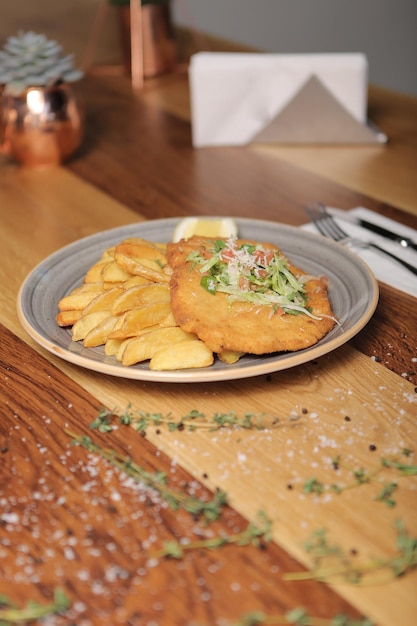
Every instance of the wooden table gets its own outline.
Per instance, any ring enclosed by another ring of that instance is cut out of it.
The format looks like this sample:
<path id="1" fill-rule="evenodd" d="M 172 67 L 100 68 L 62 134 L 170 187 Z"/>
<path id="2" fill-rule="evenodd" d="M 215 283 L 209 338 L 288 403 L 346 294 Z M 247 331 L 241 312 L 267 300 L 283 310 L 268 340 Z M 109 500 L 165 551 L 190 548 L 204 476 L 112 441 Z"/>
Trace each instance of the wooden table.
<path id="1" fill-rule="evenodd" d="M 414 135 L 400 136 L 407 119 L 390 115 L 389 100 L 380 92 L 379 106 L 388 113 L 378 123 L 388 121 L 396 140 L 381 150 L 381 195 L 364 193 L 376 182 L 377 162 L 369 178 L 363 160 L 367 148 L 280 148 L 262 147 L 192 150 L 190 142 L 189 106 L 186 77 L 180 73 L 149 83 L 141 94 L 132 94 L 126 78 L 91 78 L 82 84 L 88 123 L 83 148 L 65 168 L 26 171 L 4 160 L 0 174 L 2 304 L 0 334 L 1 374 L 0 449 L 0 591 L 20 608 L 32 599 L 46 606 L 57 586 L 63 589 L 72 606 L 46 623 L 82 626 L 112 624 L 155 626 L 259 623 L 242 619 L 253 611 L 265 614 L 265 623 L 290 623 L 283 615 L 302 606 L 312 619 L 299 623 L 326 626 L 335 615 L 366 616 L 380 626 L 411 626 L 415 623 L 417 571 L 412 566 L 400 577 L 372 570 L 364 585 L 326 575 L 323 582 L 308 578 L 318 570 L 313 553 L 306 543 L 325 529 L 324 552 L 337 548 L 331 564 L 326 556 L 322 566 L 333 569 L 348 564 L 348 570 L 397 557 L 398 519 L 409 537 L 417 537 L 417 477 L 382 465 L 384 458 L 416 467 L 417 316 L 415 299 L 381 283 L 379 305 L 369 324 L 348 344 L 317 360 L 289 370 L 245 380 L 199 384 L 160 384 L 109 377 L 71 365 L 39 347 L 23 330 L 15 314 L 18 289 L 28 272 L 56 249 L 92 233 L 146 219 L 202 214 L 254 217 L 298 225 L 305 221 L 303 205 L 316 199 L 346 209 L 362 205 L 417 228 L 414 176 L 416 150 L 415 103 L 406 101 L 414 116 Z M 106 433 L 89 428 L 103 406 L 121 413 L 130 405 L 137 410 L 181 416 L 196 408 L 208 417 L 233 410 L 239 415 L 273 413 L 280 417 L 276 427 L 264 430 L 172 431 L 163 426 L 147 429 L 145 437 L 123 424 Z M 183 510 L 174 510 L 154 492 L 138 487 L 107 461 L 73 443 L 66 431 L 91 437 L 95 443 L 124 454 L 149 472 L 165 472 L 170 487 L 208 501 L 217 488 L 226 492 L 229 504 L 209 526 Z M 211 550 L 191 549 L 180 559 L 156 558 L 165 540 L 192 542 L 219 536 L 232 538 L 258 520 L 260 510 L 272 521 L 272 541 L 262 538 L 259 545 L 224 545 Z M 344 179 L 342 164 L 357 155 L 361 164 Z M 320 157 L 334 164 L 324 176 L 315 173 Z M 337 493 L 328 487 L 353 483 L 356 487 Z M 287 580 L 293 572 L 300 572 L 302 580 Z M 401 180 L 409 180 L 411 187 L 402 191 Z M 308 150 L 317 164 L 304 157 Z"/>

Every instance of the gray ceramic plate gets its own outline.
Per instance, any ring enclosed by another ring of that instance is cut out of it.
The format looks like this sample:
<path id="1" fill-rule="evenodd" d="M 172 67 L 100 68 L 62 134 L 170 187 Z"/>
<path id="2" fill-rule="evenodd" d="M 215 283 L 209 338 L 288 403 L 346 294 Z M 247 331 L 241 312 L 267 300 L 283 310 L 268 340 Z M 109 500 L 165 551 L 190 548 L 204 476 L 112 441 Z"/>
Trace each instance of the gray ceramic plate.
<path id="1" fill-rule="evenodd" d="M 277 244 L 292 261 L 310 274 L 325 275 L 329 278 L 329 294 L 334 312 L 340 323 L 329 334 L 313 347 L 293 353 L 279 353 L 263 356 L 245 356 L 235 365 L 227 365 L 217 360 L 208 368 L 159 372 L 150 370 L 147 363 L 129 367 L 123 366 L 112 357 L 106 357 L 102 348 L 85 349 L 80 343 L 72 343 L 70 330 L 58 327 L 55 321 L 58 300 L 81 283 L 86 272 L 109 246 L 113 245 L 128 237 L 138 236 L 152 241 L 169 242 L 178 219 L 172 218 L 138 223 L 102 232 L 72 243 L 53 254 L 38 265 L 25 280 L 19 292 L 17 306 L 19 318 L 24 328 L 35 341 L 49 351 L 74 364 L 105 374 L 126 378 L 149 381 L 170 382 L 204 382 L 245 378 L 290 368 L 317 358 L 341 346 L 361 330 L 372 316 L 378 301 L 378 285 L 371 271 L 357 256 L 334 242 L 291 226 L 258 220 L 244 219 L 237 220 L 240 237 Z"/>

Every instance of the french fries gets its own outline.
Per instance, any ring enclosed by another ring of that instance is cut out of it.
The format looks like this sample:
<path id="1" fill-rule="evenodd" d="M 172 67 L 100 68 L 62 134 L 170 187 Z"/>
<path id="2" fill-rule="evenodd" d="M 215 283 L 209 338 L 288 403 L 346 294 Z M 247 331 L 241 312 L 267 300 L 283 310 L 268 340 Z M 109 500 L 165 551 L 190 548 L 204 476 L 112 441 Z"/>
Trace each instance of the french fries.
<path id="1" fill-rule="evenodd" d="M 147 361 L 151 370 L 167 370 L 208 367 L 214 362 L 214 353 L 194 334 L 183 331 L 177 324 L 171 311 L 169 282 L 172 272 L 165 255 L 165 244 L 154 243 L 138 238 L 131 238 L 107 249 L 102 256 L 86 273 L 83 283 L 58 302 L 57 325 L 71 328 L 73 342 L 81 341 L 86 348 L 103 347 L 105 355 L 114 358 L 125 366 L 130 366 Z"/>

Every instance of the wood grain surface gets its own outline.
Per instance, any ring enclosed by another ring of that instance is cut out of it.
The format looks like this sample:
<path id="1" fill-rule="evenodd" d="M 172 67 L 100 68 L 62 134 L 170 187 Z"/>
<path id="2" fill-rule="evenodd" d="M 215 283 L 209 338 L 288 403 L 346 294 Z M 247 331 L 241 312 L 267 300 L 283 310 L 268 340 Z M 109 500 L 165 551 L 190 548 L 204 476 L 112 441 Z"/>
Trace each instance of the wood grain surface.
<path id="1" fill-rule="evenodd" d="M 65 168 L 26 170 L 4 162 L 0 179 L 2 305 L 0 311 L 1 408 L 0 413 L 0 591 L 21 607 L 29 599 L 48 602 L 56 585 L 62 586 L 73 604 L 66 614 L 52 618 L 52 625 L 232 625 L 251 610 L 278 616 L 302 604 L 311 616 L 326 618 L 325 626 L 335 614 L 364 615 L 380 626 L 412 626 L 417 610 L 415 569 L 402 577 L 364 586 L 335 582 L 287 581 L 285 574 L 315 569 L 314 559 L 305 544 L 317 530 L 326 529 L 329 543 L 342 549 L 352 563 L 365 564 L 397 556 L 396 520 L 402 520 L 409 535 L 417 536 L 416 478 L 380 466 L 382 458 L 396 458 L 415 465 L 417 386 L 417 319 L 415 299 L 381 283 L 378 308 L 366 328 L 345 346 L 317 360 L 286 371 L 240 381 L 185 385 L 148 383 L 101 375 L 72 365 L 43 350 L 25 333 L 16 316 L 16 299 L 20 285 L 32 268 L 55 250 L 92 233 L 146 219 L 196 214 L 256 217 L 298 225 L 305 221 L 303 205 L 317 199 L 347 209 L 360 204 L 417 228 L 417 217 L 390 204 L 385 195 L 375 199 L 357 192 L 351 180 L 333 181 L 259 148 L 195 151 L 191 148 L 184 75 L 173 75 L 149 85 L 142 94 L 132 94 L 126 80 L 96 77 L 83 86 L 88 123 L 84 147 Z M 72 444 L 66 428 L 125 454 L 151 471 L 163 471 L 174 487 L 209 500 L 218 488 L 226 491 L 230 503 L 219 520 L 209 527 L 182 511 L 174 511 L 153 492 L 135 485 L 98 456 Z M 195 409 L 209 418 L 216 412 L 263 415 L 270 426 L 263 430 L 172 431 L 163 426 L 149 428 L 145 436 L 122 424 L 105 435 L 89 428 L 102 406 L 121 412 L 130 404 L 133 411 L 169 413 L 178 418 Z M 239 532 L 256 519 L 262 509 L 273 523 L 271 542 L 262 541 L 260 546 L 226 546 L 212 551 L 194 550 L 180 560 L 154 559 L 165 539 L 188 541 Z M 326 488 L 322 495 L 305 492 L 304 485 L 314 477 L 324 486 L 350 484 L 356 472 L 375 473 L 375 478 L 338 493 Z M 382 487 L 395 481 L 395 507 L 377 499 Z M 404 448 L 411 450 L 411 457 L 403 458 Z"/>
<path id="2" fill-rule="evenodd" d="M 416 136 L 417 100 L 371 86 L 369 97 L 370 117 L 389 137 L 389 144 L 377 146 L 281 146 L 261 145 L 193 150 L 191 146 L 190 107 L 187 76 L 184 72 L 149 82 L 141 93 L 133 93 L 123 78 L 92 77 L 82 88 L 88 125 L 82 156 L 68 166 L 98 186 L 109 190 L 125 204 L 151 218 L 155 211 L 163 217 L 171 206 L 166 195 L 169 185 L 167 178 L 175 175 L 181 214 L 219 213 L 219 202 L 224 201 L 232 215 L 253 214 L 254 206 L 261 207 L 267 219 L 293 217 L 295 208 L 303 207 L 313 196 L 329 204 L 331 196 L 335 205 L 343 208 L 364 205 L 401 221 L 402 213 L 398 208 L 412 215 L 417 215 L 417 182 L 414 174 L 417 163 L 417 143 Z M 105 106 L 106 98 L 117 100 L 117 107 Z M 303 185 L 296 183 L 301 168 Z M 218 186 L 212 186 L 211 180 L 218 180 Z M 123 186 L 116 184 L 123 175 Z M 238 196 L 242 206 L 235 206 Z M 205 191 L 196 197 L 197 190 Z"/>
<path id="3" fill-rule="evenodd" d="M 343 611 L 354 617 L 357 613 L 322 584 L 313 582 L 293 583 L 282 581 L 282 572 L 300 571 L 300 565 L 274 543 L 241 548 L 229 546 L 221 550 L 190 553 L 184 560 L 158 563 L 152 556 L 166 540 L 238 532 L 247 526 L 246 519 L 228 507 L 219 521 L 208 527 L 184 512 L 171 510 L 149 489 L 137 488 L 107 463 L 72 445 L 64 429 L 91 436 L 89 426 L 101 403 L 2 326 L 0 330 L 1 392 L 0 440 L 2 467 L 2 523 L 0 527 L 1 591 L 22 605 L 28 598 L 42 602 L 49 600 L 56 585 L 66 589 L 74 601 L 74 609 L 64 618 L 55 620 L 53 624 L 139 624 L 156 623 L 166 625 L 191 623 L 212 624 L 219 618 L 235 619 L 240 613 L 255 609 L 278 613 L 289 610 L 299 602 L 299 585 L 303 590 L 303 605 L 314 614 L 324 616 Z M 198 479 L 192 477 L 146 438 L 137 435 L 132 439 L 131 428 L 123 427 L 109 435 L 94 434 L 94 440 L 139 460 L 142 467 L 151 472 L 165 471 L 173 488 L 209 499 L 211 495 Z M 27 361 L 32 362 L 31 377 L 27 375 Z"/>

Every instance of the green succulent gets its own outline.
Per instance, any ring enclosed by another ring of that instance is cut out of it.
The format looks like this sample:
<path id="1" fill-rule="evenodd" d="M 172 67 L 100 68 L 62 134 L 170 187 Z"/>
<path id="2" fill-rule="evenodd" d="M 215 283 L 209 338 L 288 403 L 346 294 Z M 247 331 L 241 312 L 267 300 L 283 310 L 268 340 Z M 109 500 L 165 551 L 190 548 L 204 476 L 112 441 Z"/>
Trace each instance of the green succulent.
<path id="1" fill-rule="evenodd" d="M 9 37 L 0 53 L 0 85 L 4 85 L 4 92 L 17 97 L 29 87 L 37 87 L 53 85 L 59 82 L 72 82 L 82 78 L 83 72 L 73 66 L 73 55 L 62 55 L 62 48 L 56 41 L 47 39 L 45 35 L 29 31 L 20 33 L 16 36 Z"/>

